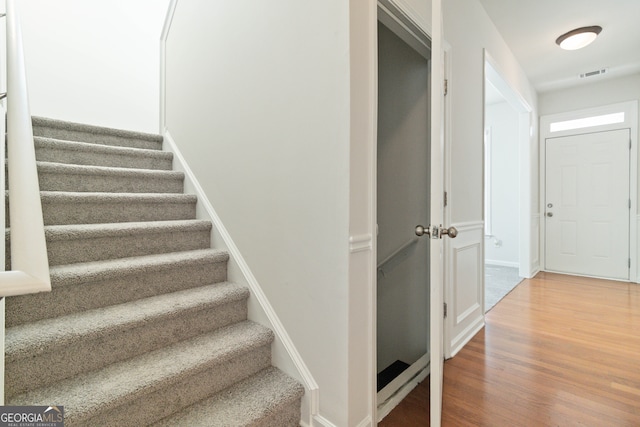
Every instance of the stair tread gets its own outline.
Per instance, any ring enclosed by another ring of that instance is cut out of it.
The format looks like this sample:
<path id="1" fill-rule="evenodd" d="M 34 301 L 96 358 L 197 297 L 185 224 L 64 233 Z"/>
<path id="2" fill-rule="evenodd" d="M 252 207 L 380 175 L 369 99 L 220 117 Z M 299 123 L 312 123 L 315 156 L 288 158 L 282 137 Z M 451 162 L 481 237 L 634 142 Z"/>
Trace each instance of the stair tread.
<path id="1" fill-rule="evenodd" d="M 125 156 L 146 157 L 153 157 L 163 159 L 173 159 L 173 153 L 165 151 L 161 151 L 153 149 L 104 145 L 46 137 L 40 136 L 34 136 L 34 140 L 36 147 L 55 147 L 68 150 L 77 151 L 84 151 L 96 153 L 117 154 Z"/>
<path id="2" fill-rule="evenodd" d="M 129 236 L 137 234 L 166 233 L 174 231 L 184 232 L 187 231 L 204 231 L 209 230 L 213 227 L 209 220 L 194 220 L 152 221 L 117 223 L 81 224 L 59 225 L 51 225 L 45 226 L 45 234 L 48 241 L 57 240 L 55 241 L 93 238 L 123 236 Z M 10 230 L 11 229 L 7 229 L 7 234 Z"/>
<path id="3" fill-rule="evenodd" d="M 219 392 L 211 398 L 204 400 L 184 409 L 173 416 L 164 419 L 152 425 L 156 427 L 188 426 L 195 427 L 236 427 L 247 426 L 271 414 L 283 405 L 299 399 L 304 393 L 304 388 L 297 382 L 274 367 L 270 367 L 226 389 Z"/>
<path id="4" fill-rule="evenodd" d="M 134 177 L 142 179 L 146 178 L 151 179 L 165 179 L 184 180 L 184 172 L 161 170 L 145 169 L 127 168 L 106 166 L 84 165 L 80 165 L 59 163 L 38 161 L 36 163 L 39 172 L 82 175 L 115 176 Z"/>
<path id="5" fill-rule="evenodd" d="M 141 202 L 152 203 L 172 202 L 173 203 L 195 203 L 197 200 L 197 196 L 189 194 L 163 193 L 117 193 L 95 192 L 73 192 L 51 191 L 40 191 L 43 202 L 54 202 L 56 201 L 69 203 L 90 202 L 114 203 L 118 202 L 125 203 L 129 203 L 137 201 Z"/>
<path id="6" fill-rule="evenodd" d="M 226 262 L 229 257 L 227 251 L 215 249 L 200 249 L 196 250 L 114 259 L 54 266 L 50 267 L 50 274 L 52 285 L 69 285 L 92 281 L 102 280 L 108 277 L 123 276 L 142 273 L 147 271 L 165 269 L 177 264 L 192 263 Z"/>
<path id="7" fill-rule="evenodd" d="M 6 342 L 5 347 L 7 362 L 21 358 L 34 357 L 46 351 L 51 351 L 85 339 L 95 339 L 122 332 L 155 320 L 167 318 L 189 310 L 198 310 L 215 307 L 225 303 L 244 299 L 248 297 L 248 289 L 244 286 L 228 282 L 223 282 L 151 297 L 116 305 L 11 327 L 6 330 Z"/>
<path id="8" fill-rule="evenodd" d="M 67 121 L 36 116 L 32 117 L 33 126 L 42 126 L 51 127 L 59 129 L 66 129 L 78 132 L 86 132 L 95 134 L 115 136 L 123 138 L 135 139 L 148 141 L 159 142 L 163 141 L 162 135 L 106 127 Z"/>
<path id="9" fill-rule="evenodd" d="M 65 402 L 65 418 L 70 421 L 115 408 L 135 398 L 143 396 L 165 387 L 169 387 L 184 377 L 198 374 L 212 366 L 231 360 L 239 355 L 271 343 L 273 339 L 273 332 L 266 328 L 250 321 L 244 321 L 140 356 L 111 365 L 103 369 L 91 372 L 13 397 L 7 404 L 18 405 L 49 404 L 53 401 Z"/>

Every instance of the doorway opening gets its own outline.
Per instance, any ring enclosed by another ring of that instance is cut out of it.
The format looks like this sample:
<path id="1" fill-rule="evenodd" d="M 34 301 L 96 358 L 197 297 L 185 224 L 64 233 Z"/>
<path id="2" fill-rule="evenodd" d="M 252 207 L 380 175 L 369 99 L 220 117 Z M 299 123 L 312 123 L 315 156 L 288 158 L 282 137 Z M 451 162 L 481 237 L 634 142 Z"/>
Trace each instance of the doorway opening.
<path id="1" fill-rule="evenodd" d="M 485 91 L 484 176 L 484 312 L 488 311 L 525 278 L 532 276 L 532 255 L 535 249 L 531 242 L 538 239 L 532 235 L 531 194 L 531 177 L 530 108 L 510 86 L 493 65 L 490 57 L 485 51 Z"/>
<path id="2" fill-rule="evenodd" d="M 377 219 L 378 223 L 377 246 L 377 386 L 378 420 L 382 419 L 420 382 L 427 377 L 430 357 L 429 346 L 430 239 L 419 239 L 414 232 L 417 224 L 429 223 L 430 211 L 430 58 L 430 45 L 427 36 L 397 11 L 393 12 L 381 3 L 378 9 L 378 119 L 377 174 Z"/>

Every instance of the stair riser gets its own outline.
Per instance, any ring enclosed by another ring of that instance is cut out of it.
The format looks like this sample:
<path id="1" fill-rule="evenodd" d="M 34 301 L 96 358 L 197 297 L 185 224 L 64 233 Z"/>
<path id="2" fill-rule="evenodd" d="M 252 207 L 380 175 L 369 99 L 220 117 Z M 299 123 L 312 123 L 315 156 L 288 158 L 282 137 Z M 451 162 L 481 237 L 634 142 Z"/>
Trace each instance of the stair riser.
<path id="1" fill-rule="evenodd" d="M 222 304 L 212 305 L 210 307 L 187 310 L 168 316 L 153 319 L 134 329 L 109 331 L 108 335 L 92 339 L 86 338 L 78 342 L 65 344 L 31 357 L 14 360 L 7 354 L 5 384 L 5 395 L 9 398 L 33 388 L 49 385 L 78 374 L 102 368 L 110 364 L 143 354 L 227 325 L 246 320 L 247 314 L 246 298 Z"/>
<path id="2" fill-rule="evenodd" d="M 178 380 L 172 384 L 166 384 L 162 389 L 158 389 L 143 396 L 141 391 L 139 398 L 125 403 L 116 408 L 108 408 L 90 418 L 78 417 L 69 412 L 65 419 L 65 427 L 72 427 L 79 426 L 110 427 L 116 425 L 120 427 L 136 427 L 148 425 L 230 386 L 237 382 L 254 374 L 271 365 L 270 344 L 237 356 L 229 361 L 220 364 L 205 366 L 198 372 L 190 376 Z"/>
<path id="3" fill-rule="evenodd" d="M 148 255 L 210 248 L 210 233 L 208 229 L 202 231 L 189 231 L 161 233 L 137 234 L 133 235 L 69 240 L 47 241 L 47 246 L 50 266 L 69 264 Z"/>
<path id="4" fill-rule="evenodd" d="M 163 158 L 139 156 L 122 155 L 107 153 L 99 153 L 87 151 L 79 151 L 59 149 L 53 147 L 43 146 L 36 146 L 36 160 L 42 161 L 66 164 L 86 165 L 140 169 L 163 170 L 172 170 L 172 158 Z"/>
<path id="5" fill-rule="evenodd" d="M 196 212 L 196 203 L 177 203 L 165 202 L 157 203 L 129 202 L 125 201 L 118 203 L 84 202 L 69 203 L 51 202 L 43 201 L 43 216 L 45 225 L 87 224 L 108 223 L 177 220 L 194 219 Z"/>
<path id="6" fill-rule="evenodd" d="M 297 399 L 272 411 L 268 416 L 257 421 L 251 424 L 251 427 L 271 427 L 275 426 L 282 427 L 297 427 L 300 425 L 301 415 L 301 399 Z"/>
<path id="7" fill-rule="evenodd" d="M 61 286 L 59 279 L 52 277 L 52 292 L 35 294 L 13 297 L 7 299 L 6 319 L 7 327 L 29 322 L 122 303 L 148 297 L 214 283 L 226 281 L 226 261 L 212 263 L 184 263 L 168 269 L 164 268 L 158 268 L 153 271 L 143 272 L 122 276 L 72 285 Z"/>
<path id="8" fill-rule="evenodd" d="M 134 139 L 127 137 L 74 130 L 61 129 L 53 127 L 34 124 L 33 129 L 34 136 L 40 136 L 64 140 L 115 146 L 137 148 L 162 150 L 162 141 L 150 141 L 139 139 Z"/>
<path id="9" fill-rule="evenodd" d="M 51 266 L 113 259 L 192 250 L 210 248 L 210 230 L 197 231 L 180 231 L 164 233 L 156 233 L 125 235 L 118 236 L 67 240 L 55 240 L 47 239 L 47 248 L 49 264 Z M 6 265 L 9 270 L 11 264 L 10 239 L 6 239 Z"/>
<path id="10" fill-rule="evenodd" d="M 183 178 L 150 176 L 128 174 L 124 176 L 105 174 L 106 175 L 88 174 L 54 173 L 42 170 L 38 172 L 40 188 L 41 191 L 87 192 L 132 193 L 183 193 Z"/>

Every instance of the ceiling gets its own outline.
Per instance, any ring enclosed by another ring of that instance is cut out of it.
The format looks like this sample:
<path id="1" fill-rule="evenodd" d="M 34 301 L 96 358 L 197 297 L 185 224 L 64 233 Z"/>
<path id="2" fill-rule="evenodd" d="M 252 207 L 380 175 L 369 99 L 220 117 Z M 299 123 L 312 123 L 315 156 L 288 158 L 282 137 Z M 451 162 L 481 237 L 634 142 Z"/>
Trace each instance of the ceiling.
<path id="1" fill-rule="evenodd" d="M 523 68 L 531 83 L 538 92 L 543 92 L 625 75 L 640 73 L 640 0 L 479 0 Z M 599 36 L 591 45 L 577 51 L 566 51 L 559 48 L 555 43 L 557 37 L 573 29 L 593 25 L 600 25 L 603 29 Z M 580 79 L 579 74 L 597 70 L 607 68 L 607 74 Z"/>

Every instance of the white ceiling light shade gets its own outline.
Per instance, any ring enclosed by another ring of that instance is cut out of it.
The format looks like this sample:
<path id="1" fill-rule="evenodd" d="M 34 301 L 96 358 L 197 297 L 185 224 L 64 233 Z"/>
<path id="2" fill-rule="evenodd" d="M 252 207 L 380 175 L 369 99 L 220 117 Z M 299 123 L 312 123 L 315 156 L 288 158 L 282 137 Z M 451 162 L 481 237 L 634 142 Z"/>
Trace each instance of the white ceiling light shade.
<path id="1" fill-rule="evenodd" d="M 568 50 L 576 50 L 585 47 L 595 40 L 598 35 L 602 30 L 602 27 L 598 26 L 590 26 L 586 27 L 583 27 L 567 32 L 556 39 L 556 43 L 563 49 Z"/>

